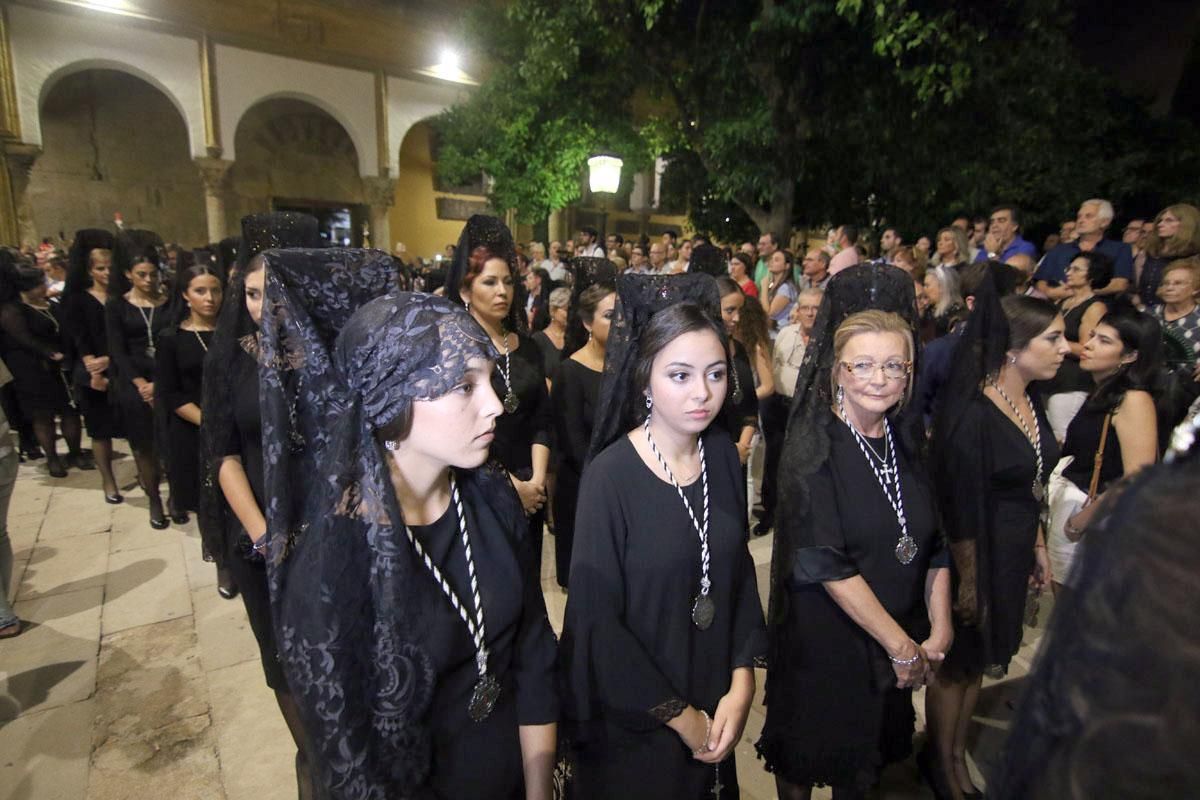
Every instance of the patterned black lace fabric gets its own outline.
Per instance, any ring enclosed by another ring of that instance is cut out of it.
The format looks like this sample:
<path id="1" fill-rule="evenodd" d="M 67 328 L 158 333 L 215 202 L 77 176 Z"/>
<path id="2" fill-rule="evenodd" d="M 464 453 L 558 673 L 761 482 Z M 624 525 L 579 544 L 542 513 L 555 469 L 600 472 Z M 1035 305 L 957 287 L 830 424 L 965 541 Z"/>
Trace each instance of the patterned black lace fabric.
<path id="1" fill-rule="evenodd" d="M 574 280 L 571 290 L 571 300 L 568 312 L 567 329 L 564 338 L 563 357 L 568 357 L 584 345 L 588 339 L 588 334 L 579 315 L 579 301 L 582 294 L 593 285 L 600 283 L 615 287 L 615 282 L 617 273 L 615 265 L 606 258 L 590 257 L 575 257 L 570 262 L 570 269 Z"/>
<path id="2" fill-rule="evenodd" d="M 409 602 L 420 565 L 410 553 L 376 428 L 394 419 L 415 400 L 439 397 L 459 383 L 470 359 L 494 357 L 488 338 L 466 311 L 439 297 L 394 292 L 395 262 L 384 252 L 336 250 L 266 252 L 267 288 L 262 323 L 260 363 L 269 550 L 267 561 L 280 657 L 315 750 L 322 782 L 335 799 L 411 797 L 429 775 L 431 742 L 424 718 L 434 693 L 434 667 L 414 634 L 420 626 Z M 462 488 L 469 501 L 481 485 L 472 480 Z"/>
<path id="3" fill-rule="evenodd" d="M 768 628 L 781 623 L 786 616 L 787 586 L 796 550 L 817 541 L 809 528 L 813 518 L 809 513 L 809 478 L 819 470 L 829 456 L 830 444 L 828 425 L 833 420 L 831 378 L 835 330 L 850 314 L 873 309 L 897 313 L 915 329 L 918 322 L 912 277 L 902 270 L 879 262 L 851 267 L 835 275 L 827 286 L 810 341 L 798 373 L 779 470 L 780 492 L 780 511 L 773 545 Z M 910 414 L 910 419 L 894 424 L 908 452 L 917 452 L 919 414 Z M 917 374 L 919 353 L 914 353 L 913 374 Z M 772 636 L 772 648 L 781 637 Z"/>
<path id="4" fill-rule="evenodd" d="M 322 246 L 317 219 L 310 215 L 297 212 L 271 212 L 248 215 L 241 219 L 242 237 L 236 245 L 236 257 L 239 270 L 244 269 L 251 259 L 264 251 L 297 248 L 318 248 Z M 220 244 L 224 247 L 229 240 L 225 240 Z M 230 257 L 227 252 L 224 257 Z"/>
<path id="5" fill-rule="evenodd" d="M 641 333 L 652 316 L 660 310 L 682 302 L 697 303 L 716 323 L 722 331 L 719 290 L 714 277 L 701 273 L 689 273 L 677 275 L 649 275 L 625 273 L 617 277 L 616 284 L 618 297 L 607 343 L 604 373 L 591 444 L 589 458 L 595 456 L 622 434 L 640 422 L 639 411 L 644 415 L 644 406 L 634 387 L 634 376 Z"/>
<path id="6" fill-rule="evenodd" d="M 516 263 L 516 247 L 511 232 L 499 218 L 485 215 L 473 215 L 467 222 L 460 236 L 455 253 L 455 257 L 448 270 L 445 285 L 445 297 L 455 304 L 464 305 L 460 292 L 464 280 L 469 270 L 471 253 L 478 247 L 487 247 L 495 257 L 506 260 L 514 280 L 514 289 L 506 322 L 507 331 L 523 333 L 528 328 L 523 310 L 517 296 L 519 278 Z"/>

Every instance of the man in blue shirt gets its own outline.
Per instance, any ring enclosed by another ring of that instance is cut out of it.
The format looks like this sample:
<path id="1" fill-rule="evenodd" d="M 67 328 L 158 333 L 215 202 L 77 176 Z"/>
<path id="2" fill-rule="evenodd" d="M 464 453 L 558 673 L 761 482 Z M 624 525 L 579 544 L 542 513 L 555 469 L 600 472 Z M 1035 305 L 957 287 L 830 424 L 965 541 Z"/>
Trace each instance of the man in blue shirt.
<path id="1" fill-rule="evenodd" d="M 1093 290 L 1095 294 L 1103 296 L 1119 295 L 1127 291 L 1133 278 L 1133 258 L 1131 248 L 1126 243 L 1104 238 L 1104 233 L 1114 218 L 1114 209 L 1108 200 L 1094 198 L 1081 203 L 1076 220 L 1074 241 L 1062 243 L 1047 253 L 1034 276 L 1037 289 L 1050 299 L 1056 301 L 1070 295 L 1072 291 L 1063 286 L 1067 267 L 1079 253 L 1094 250 L 1108 255 L 1114 262 L 1114 276 L 1105 287 Z"/>
<path id="2" fill-rule="evenodd" d="M 988 231 L 974 261 L 997 260 L 1003 262 L 1012 256 L 1018 254 L 1028 254 L 1033 260 L 1037 258 L 1036 246 L 1019 236 L 1021 223 L 1019 210 L 1013 205 L 1001 205 L 992 210 L 990 217 Z"/>

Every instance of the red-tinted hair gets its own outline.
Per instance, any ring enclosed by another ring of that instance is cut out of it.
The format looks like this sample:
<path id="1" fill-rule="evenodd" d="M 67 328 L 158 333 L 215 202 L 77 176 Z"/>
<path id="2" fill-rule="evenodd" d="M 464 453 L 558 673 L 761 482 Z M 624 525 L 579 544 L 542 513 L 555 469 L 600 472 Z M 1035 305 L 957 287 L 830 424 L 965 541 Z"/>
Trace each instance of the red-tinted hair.
<path id="1" fill-rule="evenodd" d="M 512 263 L 487 245 L 479 245 L 472 250 L 468 258 L 467 269 L 462 279 L 460 290 L 469 290 L 475 278 L 480 275 L 485 265 L 489 260 L 498 259 L 505 261 L 509 268 L 510 274 L 515 280 L 516 277 Z"/>

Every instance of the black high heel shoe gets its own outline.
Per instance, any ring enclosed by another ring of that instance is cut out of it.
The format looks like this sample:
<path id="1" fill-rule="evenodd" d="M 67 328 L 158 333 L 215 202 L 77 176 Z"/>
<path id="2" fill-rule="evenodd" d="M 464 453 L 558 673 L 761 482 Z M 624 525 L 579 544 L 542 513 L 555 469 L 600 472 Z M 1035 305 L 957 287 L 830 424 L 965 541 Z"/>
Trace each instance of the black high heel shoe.
<path id="1" fill-rule="evenodd" d="M 118 493 L 111 494 L 105 493 L 104 496 L 106 503 L 116 505 L 124 502 L 124 497 Z"/>
<path id="2" fill-rule="evenodd" d="M 238 588 L 231 572 L 227 568 L 217 567 L 218 583 L 218 593 L 223 599 L 231 600 L 237 597 L 238 593 Z"/>
<path id="3" fill-rule="evenodd" d="M 168 528 L 168 522 L 164 513 L 161 500 L 156 497 L 149 497 L 149 514 L 151 527 L 156 530 L 162 530 Z"/>

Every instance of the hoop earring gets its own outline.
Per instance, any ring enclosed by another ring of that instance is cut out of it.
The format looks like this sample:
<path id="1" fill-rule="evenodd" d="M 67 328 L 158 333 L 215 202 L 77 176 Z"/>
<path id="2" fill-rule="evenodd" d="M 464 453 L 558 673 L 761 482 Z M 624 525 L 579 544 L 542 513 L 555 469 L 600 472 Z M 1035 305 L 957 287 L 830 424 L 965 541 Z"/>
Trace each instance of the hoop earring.
<path id="1" fill-rule="evenodd" d="M 397 440 L 387 440 L 384 444 L 385 448 L 390 452 L 396 452 L 400 449 L 401 443 Z"/>

